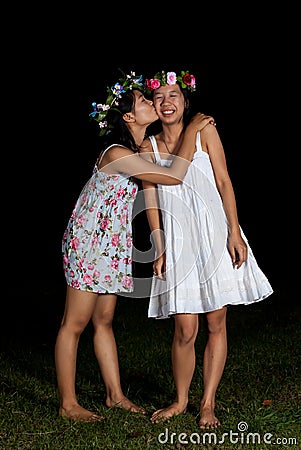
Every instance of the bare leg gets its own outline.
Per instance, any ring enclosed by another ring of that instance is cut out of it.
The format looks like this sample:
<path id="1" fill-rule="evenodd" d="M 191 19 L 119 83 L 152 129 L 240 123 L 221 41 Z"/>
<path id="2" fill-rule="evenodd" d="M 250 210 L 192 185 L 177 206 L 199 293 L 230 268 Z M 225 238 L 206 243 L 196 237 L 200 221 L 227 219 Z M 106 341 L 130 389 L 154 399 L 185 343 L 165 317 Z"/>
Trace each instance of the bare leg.
<path id="1" fill-rule="evenodd" d="M 69 418 L 78 421 L 94 422 L 102 419 L 102 417 L 95 414 L 79 405 L 77 399 L 75 389 L 76 367 L 77 352 L 79 339 L 82 332 L 91 318 L 97 298 L 97 294 L 82 292 L 74 289 L 68 286 L 66 298 L 65 310 L 60 329 L 56 340 L 55 351 L 55 361 L 58 387 L 60 395 L 60 405 L 59 414 L 63 417 Z"/>
<path id="2" fill-rule="evenodd" d="M 211 312 L 206 314 L 208 330 L 208 338 L 204 353 L 203 368 L 203 373 L 204 391 L 200 406 L 200 416 L 199 425 L 201 429 L 213 429 L 220 426 L 220 422 L 216 417 L 214 413 L 215 405 L 215 396 L 225 365 L 227 354 L 227 343 L 226 320 L 226 315 L 227 309 L 225 306 L 223 309 Z"/>
<path id="3" fill-rule="evenodd" d="M 160 423 L 176 415 L 186 412 L 188 401 L 189 390 L 195 367 L 195 342 L 198 331 L 198 314 L 178 314 L 174 316 L 175 324 L 175 329 L 172 347 L 172 359 L 173 373 L 176 390 L 176 399 L 170 406 L 158 410 L 154 412 L 150 420 L 155 423 Z"/>
<path id="4" fill-rule="evenodd" d="M 117 348 L 112 325 L 117 297 L 113 294 L 104 294 L 99 296 L 92 319 L 95 331 L 94 336 L 94 349 L 106 388 L 107 395 L 106 404 L 109 407 L 118 407 L 132 412 L 146 414 L 145 409 L 133 403 L 124 395 L 121 387 Z"/>

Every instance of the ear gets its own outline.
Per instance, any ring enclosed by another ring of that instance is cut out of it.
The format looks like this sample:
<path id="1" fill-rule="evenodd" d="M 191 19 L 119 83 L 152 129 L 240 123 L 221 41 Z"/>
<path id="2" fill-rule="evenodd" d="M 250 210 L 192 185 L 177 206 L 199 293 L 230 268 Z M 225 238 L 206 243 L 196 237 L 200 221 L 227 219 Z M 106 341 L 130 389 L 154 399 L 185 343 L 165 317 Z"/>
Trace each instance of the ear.
<path id="1" fill-rule="evenodd" d="M 135 119 L 132 113 L 124 113 L 122 117 L 123 117 L 123 120 L 127 123 L 131 123 L 135 121 Z"/>

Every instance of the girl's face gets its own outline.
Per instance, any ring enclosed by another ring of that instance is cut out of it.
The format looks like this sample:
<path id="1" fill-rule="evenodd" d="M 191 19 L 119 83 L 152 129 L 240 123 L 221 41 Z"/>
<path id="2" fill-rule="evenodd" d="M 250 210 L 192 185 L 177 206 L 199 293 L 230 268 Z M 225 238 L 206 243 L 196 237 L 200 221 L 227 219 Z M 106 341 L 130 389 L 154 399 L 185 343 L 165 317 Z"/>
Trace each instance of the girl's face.
<path id="1" fill-rule="evenodd" d="M 185 99 L 183 94 L 178 84 L 168 85 L 162 86 L 154 91 L 153 95 L 153 99 L 154 105 L 160 120 L 164 123 L 173 124 L 171 123 L 177 122 L 177 123 L 183 119 L 183 115 L 185 107 Z"/>
<path id="2" fill-rule="evenodd" d="M 134 113 L 137 125 L 143 126 L 147 126 L 152 123 L 158 120 L 158 116 L 153 104 L 153 101 L 146 99 L 140 91 L 136 90 L 134 92 L 135 96 Z"/>

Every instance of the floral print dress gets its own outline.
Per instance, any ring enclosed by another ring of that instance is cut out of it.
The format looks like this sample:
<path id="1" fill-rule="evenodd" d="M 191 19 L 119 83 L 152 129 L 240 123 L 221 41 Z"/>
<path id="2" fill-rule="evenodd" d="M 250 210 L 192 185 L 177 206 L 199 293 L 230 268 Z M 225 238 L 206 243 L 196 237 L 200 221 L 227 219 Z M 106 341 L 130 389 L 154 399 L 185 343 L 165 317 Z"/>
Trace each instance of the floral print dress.
<path id="1" fill-rule="evenodd" d="M 98 170 L 97 165 L 95 165 L 92 176 L 87 182 L 78 198 L 63 236 L 62 245 L 64 271 L 67 284 L 76 289 L 98 293 L 120 293 L 133 291 L 132 260 L 132 216 L 133 204 L 138 191 L 138 185 L 129 177 L 121 174 L 109 175 Z"/>

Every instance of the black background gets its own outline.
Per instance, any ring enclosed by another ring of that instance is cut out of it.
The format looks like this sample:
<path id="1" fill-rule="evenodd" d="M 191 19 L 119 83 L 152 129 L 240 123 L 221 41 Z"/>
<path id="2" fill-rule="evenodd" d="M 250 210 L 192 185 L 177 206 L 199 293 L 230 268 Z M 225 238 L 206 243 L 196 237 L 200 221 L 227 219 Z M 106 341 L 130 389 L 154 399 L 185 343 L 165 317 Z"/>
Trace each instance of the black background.
<path id="1" fill-rule="evenodd" d="M 298 113 L 292 113 L 292 105 L 298 94 L 297 71 L 298 52 L 294 50 L 293 31 L 284 38 L 276 29 L 266 28 L 264 22 L 258 21 L 244 29 L 245 23 L 236 24 L 236 28 L 200 34 L 193 25 L 194 35 L 188 30 L 179 32 L 179 24 L 160 21 L 160 25 L 152 24 L 149 18 L 129 23 L 123 15 L 124 28 L 114 26 L 113 11 L 97 18 L 90 10 L 90 21 L 56 16 L 46 28 L 44 19 L 35 23 L 32 32 L 20 33 L 18 43 L 13 51 L 8 48 L 4 73 L 3 96 L 7 101 L 3 130 L 5 154 L 3 162 L 3 253 L 5 269 L 3 308 L 4 325 L 14 325 L 25 320 L 28 328 L 37 320 L 55 316 L 63 307 L 65 291 L 61 257 L 61 238 L 77 197 L 83 185 L 90 175 L 99 150 L 97 137 L 88 117 L 92 101 L 102 102 L 106 97 L 106 85 L 112 85 L 119 76 L 119 67 L 126 72 L 131 70 L 152 75 L 164 67 L 171 71 L 188 70 L 196 76 L 197 88 L 194 104 L 201 111 L 214 116 L 226 152 L 228 167 L 235 189 L 240 221 L 260 266 L 268 277 L 275 291 L 294 307 L 296 278 L 295 252 L 299 241 L 297 211 L 296 183 L 299 164 L 297 158 L 300 146 L 296 131 Z M 104 30 L 105 23 L 110 26 L 110 33 Z M 142 226 L 147 232 L 147 225 L 142 219 Z"/>

